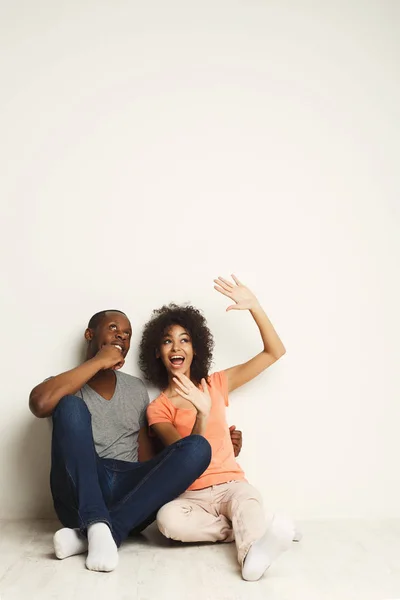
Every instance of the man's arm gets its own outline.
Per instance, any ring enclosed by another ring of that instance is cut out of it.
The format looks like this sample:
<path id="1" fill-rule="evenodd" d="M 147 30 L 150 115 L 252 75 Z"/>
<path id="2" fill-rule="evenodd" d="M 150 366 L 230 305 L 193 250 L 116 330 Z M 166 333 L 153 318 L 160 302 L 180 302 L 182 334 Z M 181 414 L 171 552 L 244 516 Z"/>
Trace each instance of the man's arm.
<path id="1" fill-rule="evenodd" d="M 75 368 L 51 378 L 41 383 L 31 390 L 29 401 L 29 406 L 32 413 L 39 418 L 44 418 L 50 416 L 62 397 L 69 394 L 74 394 L 94 376 L 101 370 L 111 368 L 116 365 L 121 363 L 121 353 L 119 349 L 111 345 L 105 346 L 92 358 Z"/>

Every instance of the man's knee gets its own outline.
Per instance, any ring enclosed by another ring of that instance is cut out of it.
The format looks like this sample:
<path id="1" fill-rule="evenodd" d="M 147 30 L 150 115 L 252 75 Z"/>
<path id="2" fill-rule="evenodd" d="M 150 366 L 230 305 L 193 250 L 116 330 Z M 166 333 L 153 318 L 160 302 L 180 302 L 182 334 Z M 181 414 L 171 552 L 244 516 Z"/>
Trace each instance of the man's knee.
<path id="1" fill-rule="evenodd" d="M 181 440 L 182 447 L 184 450 L 186 456 L 190 453 L 190 463 L 200 471 L 200 474 L 206 470 L 210 463 L 212 454 L 211 446 L 207 440 L 202 435 L 191 435 Z"/>
<path id="2" fill-rule="evenodd" d="M 90 421 L 90 413 L 84 401 L 79 397 L 72 395 L 68 395 L 61 398 L 61 399 L 53 412 L 53 418 L 55 422 L 62 420 L 63 422 L 67 422 L 73 424 L 77 424 Z"/>

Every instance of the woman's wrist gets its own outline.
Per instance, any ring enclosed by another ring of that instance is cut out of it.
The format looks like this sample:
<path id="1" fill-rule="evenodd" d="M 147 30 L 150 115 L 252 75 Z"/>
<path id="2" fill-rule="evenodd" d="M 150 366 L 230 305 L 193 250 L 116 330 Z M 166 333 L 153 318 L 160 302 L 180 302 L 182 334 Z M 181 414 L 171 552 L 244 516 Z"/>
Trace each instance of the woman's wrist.
<path id="1" fill-rule="evenodd" d="M 255 299 L 250 308 L 250 311 L 256 313 L 263 310 L 261 305 L 259 301 L 256 299 Z"/>
<path id="2" fill-rule="evenodd" d="M 206 413 L 198 411 L 197 410 L 196 421 L 200 422 L 207 421 L 207 420 L 209 416 L 209 412 Z"/>

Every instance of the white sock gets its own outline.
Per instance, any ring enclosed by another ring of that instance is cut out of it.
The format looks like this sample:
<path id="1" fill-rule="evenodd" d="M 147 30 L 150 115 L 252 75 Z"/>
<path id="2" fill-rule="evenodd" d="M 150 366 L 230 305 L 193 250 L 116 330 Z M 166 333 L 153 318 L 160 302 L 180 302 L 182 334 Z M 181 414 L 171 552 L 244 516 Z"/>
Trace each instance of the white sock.
<path id="1" fill-rule="evenodd" d="M 87 539 L 81 535 L 78 529 L 63 528 L 57 531 L 54 536 L 53 539 L 54 548 L 57 558 L 64 559 L 68 557 L 86 552 L 88 546 Z"/>
<path id="2" fill-rule="evenodd" d="M 255 581 L 259 580 L 275 559 L 282 553 L 289 548 L 294 537 L 294 530 L 291 523 L 279 516 L 274 516 L 270 526 L 263 537 L 253 543 L 245 559 L 242 570 L 243 579 L 250 581 Z"/>
<path id="3" fill-rule="evenodd" d="M 113 571 L 116 567 L 118 563 L 118 550 L 109 528 L 107 524 L 100 522 L 89 526 L 88 529 L 88 556 L 86 562 L 86 566 L 89 570 L 106 572 Z"/>

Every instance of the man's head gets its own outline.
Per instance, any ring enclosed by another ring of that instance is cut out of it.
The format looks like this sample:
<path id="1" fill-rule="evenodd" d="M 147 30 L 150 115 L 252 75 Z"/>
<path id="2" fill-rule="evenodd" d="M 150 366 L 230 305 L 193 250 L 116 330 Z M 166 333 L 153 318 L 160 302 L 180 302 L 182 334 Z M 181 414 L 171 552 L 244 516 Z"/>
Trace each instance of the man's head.
<path id="1" fill-rule="evenodd" d="M 129 351 L 132 332 L 131 325 L 129 319 L 122 311 L 111 309 L 99 312 L 92 316 L 89 321 L 88 326 L 85 332 L 85 338 L 88 342 L 87 358 L 92 358 L 104 345 L 113 345 L 120 346 L 124 359 Z"/>

